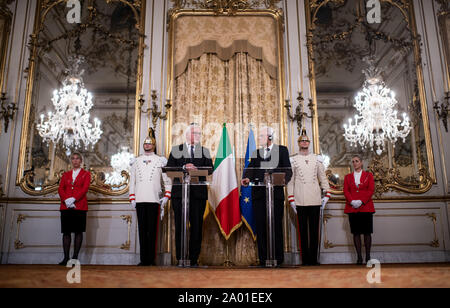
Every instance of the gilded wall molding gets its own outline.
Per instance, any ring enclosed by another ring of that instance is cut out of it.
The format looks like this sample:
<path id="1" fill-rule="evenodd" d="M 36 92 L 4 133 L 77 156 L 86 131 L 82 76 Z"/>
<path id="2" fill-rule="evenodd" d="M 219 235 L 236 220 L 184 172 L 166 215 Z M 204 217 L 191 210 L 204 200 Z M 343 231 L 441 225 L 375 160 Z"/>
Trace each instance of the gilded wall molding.
<path id="1" fill-rule="evenodd" d="M 22 128 L 16 184 L 26 193 L 33 196 L 41 196 L 49 194 L 56 193 L 63 170 L 55 173 L 53 178 L 47 179 L 42 187 L 36 187 L 32 180 L 34 175 L 33 170 L 25 170 L 27 153 L 32 126 L 29 122 L 34 111 L 32 107 L 32 101 L 34 81 L 37 69 L 37 62 L 40 52 L 48 47 L 50 42 L 43 40 L 41 36 L 44 30 L 44 23 L 50 11 L 60 4 L 67 2 L 69 0 L 38 0 L 34 22 L 34 28 L 33 32 L 30 36 L 28 46 L 30 50 L 30 56 L 26 70 L 27 76 L 27 86 L 23 116 Z M 133 139 L 134 155 L 139 154 L 140 130 L 140 116 L 138 98 L 142 91 L 143 83 L 143 66 L 145 42 L 145 22 L 146 0 L 140 0 L 131 1 L 123 0 L 105 0 L 107 4 L 114 3 L 120 3 L 131 9 L 136 21 L 135 27 L 138 32 L 137 44 L 138 46 L 137 59 L 136 86 L 136 94 L 134 100 L 134 128 Z M 91 183 L 90 192 L 96 193 L 101 195 L 114 196 L 122 195 L 128 191 L 128 186 L 129 176 L 127 172 L 121 172 L 124 180 L 121 184 L 115 185 L 110 185 L 105 183 L 105 177 L 91 168 Z M 78 31 L 85 31 L 87 27 L 93 27 L 103 33 L 108 30 L 98 28 L 99 26 L 92 22 L 98 13 L 93 0 L 87 0 L 89 16 L 87 23 L 68 34 L 68 35 L 77 37 Z M 110 34 L 108 37 L 115 39 L 114 35 Z"/>
<path id="2" fill-rule="evenodd" d="M 286 115 L 284 111 L 284 102 L 286 90 L 285 83 L 284 50 L 284 42 L 283 38 L 284 30 L 284 12 L 280 9 L 247 9 L 245 10 L 239 10 L 235 12 L 235 16 L 249 16 L 272 17 L 276 22 L 276 33 L 277 55 L 276 55 L 278 71 L 277 72 L 277 78 L 279 81 L 278 93 L 280 110 L 280 143 L 285 144 L 287 140 L 287 126 Z M 169 33 L 168 44 L 168 60 L 167 79 L 166 84 L 168 85 L 167 89 L 166 96 L 170 102 L 174 102 L 175 57 L 175 40 L 176 35 L 175 24 L 180 17 L 189 16 L 197 17 L 204 16 L 215 16 L 214 10 L 208 9 L 198 10 L 190 8 L 186 5 L 178 5 L 169 10 L 167 21 L 167 29 Z M 165 153 L 170 153 L 172 145 L 172 134 L 173 108 L 171 108 L 166 122 L 165 131 Z M 184 0 L 179 3 L 185 3 Z"/>
<path id="3" fill-rule="evenodd" d="M 21 227 L 24 221 L 31 219 L 58 219 L 59 221 L 59 216 L 46 216 L 34 215 L 18 214 L 16 220 L 16 232 L 14 244 L 14 249 L 19 250 L 27 248 L 60 248 L 60 245 L 28 245 L 24 243 L 20 240 L 21 234 Z M 118 217 L 116 216 L 88 216 L 87 219 L 116 219 L 118 218 L 125 222 L 127 226 L 127 241 L 119 246 L 115 245 L 87 245 L 86 248 L 112 248 L 124 250 L 130 250 L 131 246 L 131 233 L 132 219 L 132 215 L 122 215 Z"/>
<path id="4" fill-rule="evenodd" d="M 422 194 L 430 190 L 432 185 L 436 183 L 436 173 L 434 163 L 434 158 L 428 113 L 428 109 L 422 68 L 421 45 L 420 37 L 417 30 L 414 8 L 412 0 L 380 0 L 397 8 L 401 13 L 408 29 L 411 33 L 411 42 L 397 40 L 380 30 L 369 29 L 371 36 L 378 40 L 392 44 L 400 48 L 406 48 L 414 51 L 414 63 L 418 81 L 414 94 L 412 109 L 420 109 L 420 118 L 423 124 L 425 142 L 427 158 L 419 157 L 418 180 L 408 181 L 400 177 L 400 172 L 395 161 L 391 167 L 382 164 L 381 158 L 374 159 L 369 165 L 369 170 L 374 173 L 376 187 L 375 198 L 382 198 L 382 194 L 392 191 L 398 191 L 413 194 Z M 314 115 L 312 122 L 314 143 L 314 153 L 320 154 L 318 107 L 317 90 L 317 75 L 318 65 L 315 52 L 316 43 L 314 39 L 318 18 L 317 14 L 322 7 L 329 5 L 333 8 L 337 8 L 346 4 L 346 0 L 305 0 L 307 27 L 307 43 L 309 76 Z M 355 27 L 348 26 L 346 30 L 323 37 L 324 42 L 343 41 L 351 35 Z M 343 187 L 330 182 L 333 194 L 343 195 Z M 361 16 L 354 21 L 356 25 L 362 24 L 364 20 Z M 331 171 L 327 169 L 329 176 Z"/>
<path id="5" fill-rule="evenodd" d="M 439 248 L 440 246 L 439 238 L 437 232 L 437 217 L 435 213 L 426 213 L 424 214 L 375 214 L 374 217 L 386 217 L 390 218 L 395 217 L 422 217 L 430 219 L 433 224 L 434 235 L 433 239 L 426 243 L 394 243 L 390 244 L 382 243 L 375 243 L 371 246 L 378 247 L 390 247 L 407 246 L 418 247 L 425 246 L 435 248 Z M 339 247 L 354 247 L 350 244 L 335 244 L 329 240 L 327 225 L 329 220 L 335 218 L 342 218 L 346 219 L 348 215 L 338 215 L 324 214 L 324 240 L 323 244 L 325 249 L 331 249 Z"/>
<path id="6" fill-rule="evenodd" d="M 187 9 L 206 10 L 211 10 L 217 15 L 235 15 L 239 10 L 259 9 L 263 8 L 266 9 L 273 10 L 277 9 L 277 4 L 282 0 L 171 0 L 173 3 L 173 10 Z"/>

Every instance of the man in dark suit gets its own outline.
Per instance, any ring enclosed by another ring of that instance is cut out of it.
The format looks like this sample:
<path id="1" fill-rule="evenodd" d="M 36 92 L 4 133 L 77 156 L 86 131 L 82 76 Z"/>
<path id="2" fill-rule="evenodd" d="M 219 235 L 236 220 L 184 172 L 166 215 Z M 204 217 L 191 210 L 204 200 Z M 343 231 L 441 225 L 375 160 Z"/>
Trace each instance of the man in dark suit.
<path id="1" fill-rule="evenodd" d="M 278 172 L 285 172 L 285 184 L 289 182 L 292 176 L 292 173 L 288 150 L 285 146 L 273 144 L 274 130 L 270 127 L 262 127 L 259 132 L 259 144 L 263 146 L 252 154 L 251 161 L 247 168 L 265 168 L 269 169 L 280 168 Z M 256 226 L 257 241 L 259 258 L 261 266 L 265 266 L 267 257 L 266 207 L 266 188 L 263 186 L 256 186 L 252 188 L 252 201 L 254 206 L 253 210 Z M 280 186 L 274 186 L 274 215 L 275 237 L 275 255 L 278 265 L 282 264 L 284 257 L 283 231 L 282 224 L 285 200 L 284 187 Z M 264 170 L 245 169 L 241 184 L 246 187 L 250 182 L 259 183 L 264 183 Z"/>
<path id="2" fill-rule="evenodd" d="M 210 175 L 213 170 L 213 165 L 209 150 L 200 145 L 201 135 L 201 130 L 199 126 L 195 124 L 191 124 L 186 132 L 186 143 L 181 144 L 173 147 L 167 163 L 167 167 L 182 167 L 188 170 L 195 170 L 199 167 L 211 167 Z M 205 210 L 208 197 L 207 185 L 191 185 L 189 195 L 189 221 L 190 225 L 189 252 L 189 258 L 191 262 L 191 266 L 197 266 L 201 247 L 202 237 L 203 217 Z M 176 252 L 177 261 L 181 259 L 181 228 L 182 206 L 182 188 L 179 184 L 179 180 L 174 180 L 172 188 L 172 203 L 174 212 L 175 224 Z M 198 181 L 206 181 L 206 177 L 200 177 Z"/>

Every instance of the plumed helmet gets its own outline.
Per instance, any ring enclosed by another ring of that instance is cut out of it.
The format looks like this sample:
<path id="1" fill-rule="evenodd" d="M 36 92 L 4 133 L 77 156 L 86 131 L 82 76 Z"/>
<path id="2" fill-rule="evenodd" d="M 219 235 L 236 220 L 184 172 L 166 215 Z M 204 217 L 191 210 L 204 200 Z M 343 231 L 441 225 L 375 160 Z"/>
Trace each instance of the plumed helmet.
<path id="1" fill-rule="evenodd" d="M 304 128 L 303 127 L 302 132 L 298 139 L 298 142 L 305 141 L 311 142 L 310 141 L 310 140 L 306 132 L 306 129 Z"/>
<path id="2" fill-rule="evenodd" d="M 155 133 L 153 129 L 154 128 L 149 128 L 148 136 L 145 139 L 143 144 L 149 144 L 156 145 L 156 142 Z"/>

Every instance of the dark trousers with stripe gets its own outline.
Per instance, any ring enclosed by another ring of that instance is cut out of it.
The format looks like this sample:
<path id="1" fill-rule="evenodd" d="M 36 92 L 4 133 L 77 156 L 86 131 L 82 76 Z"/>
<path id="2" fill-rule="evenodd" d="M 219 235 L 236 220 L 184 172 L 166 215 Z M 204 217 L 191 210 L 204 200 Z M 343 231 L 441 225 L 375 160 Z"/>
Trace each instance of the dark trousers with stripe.
<path id="1" fill-rule="evenodd" d="M 201 199 L 190 198 L 189 205 L 189 226 L 190 224 L 189 233 L 189 258 L 192 264 L 197 264 L 201 249 L 203 226 L 203 216 L 205 211 L 206 205 L 207 200 Z M 176 254 L 177 261 L 181 259 L 181 230 L 182 208 L 182 199 L 176 198 L 172 198 L 172 204 L 174 212 L 175 226 Z"/>
<path id="2" fill-rule="evenodd" d="M 299 225 L 301 248 L 302 261 L 303 265 L 313 265 L 317 264 L 317 257 L 319 241 L 319 232 L 320 206 L 297 206 L 297 210 Z"/>
<path id="3" fill-rule="evenodd" d="M 253 213 L 255 221 L 258 251 L 259 261 L 260 259 L 260 265 L 264 266 L 267 258 L 267 217 L 266 202 L 265 198 L 263 199 L 252 200 L 253 206 Z M 275 256 L 278 265 L 282 264 L 284 260 L 284 251 L 283 228 L 284 200 L 280 199 L 274 199 L 274 215 L 275 237 Z"/>
<path id="4" fill-rule="evenodd" d="M 136 203 L 136 209 L 138 221 L 138 228 L 140 248 L 140 259 L 142 264 L 147 265 L 155 265 L 156 252 L 157 246 L 157 239 L 159 219 L 159 212 L 160 208 L 158 203 Z"/>

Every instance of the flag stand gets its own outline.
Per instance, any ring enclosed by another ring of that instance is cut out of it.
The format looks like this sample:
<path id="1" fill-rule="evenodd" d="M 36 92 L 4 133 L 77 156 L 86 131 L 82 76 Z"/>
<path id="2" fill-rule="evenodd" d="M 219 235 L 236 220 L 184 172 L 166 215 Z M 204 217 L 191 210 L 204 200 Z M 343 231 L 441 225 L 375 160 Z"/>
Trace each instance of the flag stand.
<path id="1" fill-rule="evenodd" d="M 223 264 L 223 266 L 228 267 L 233 267 L 235 264 L 230 260 L 229 247 L 229 240 L 226 240 L 226 259 Z"/>

